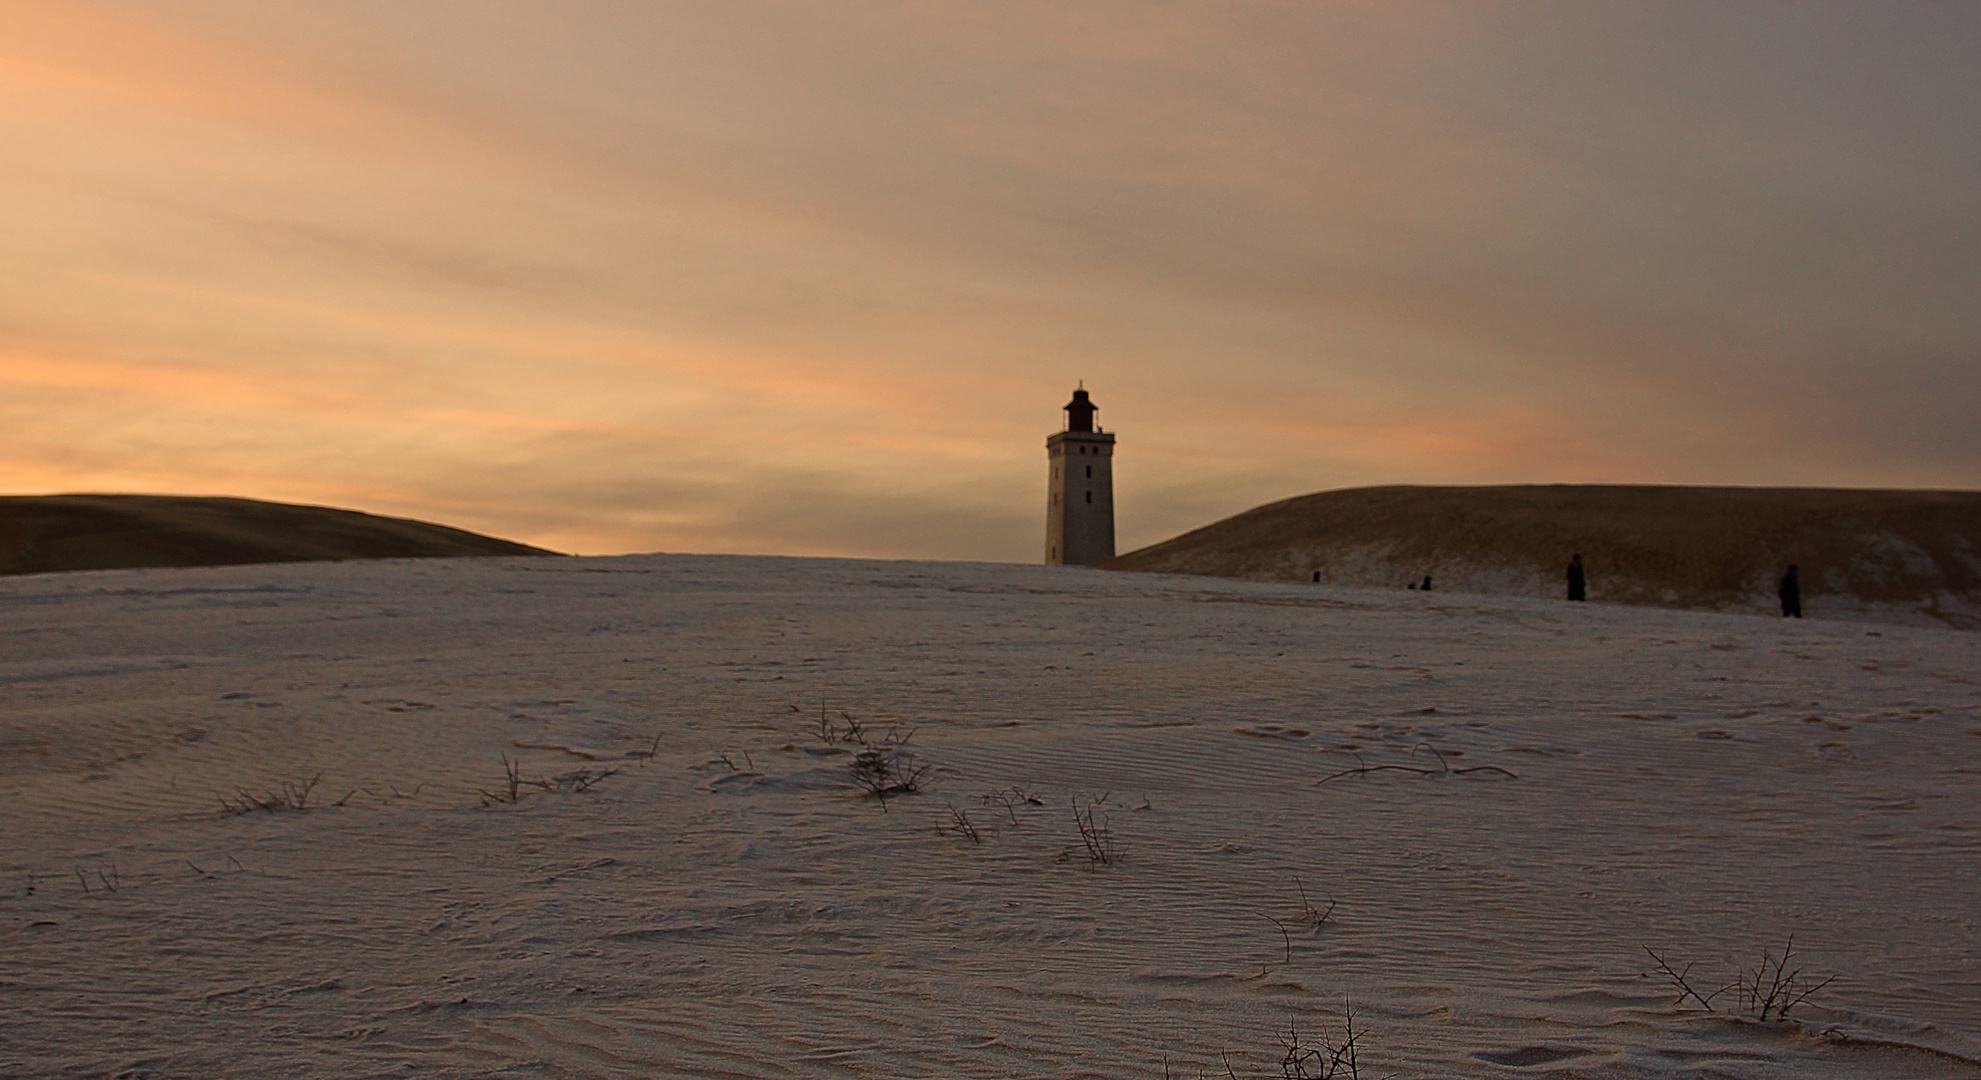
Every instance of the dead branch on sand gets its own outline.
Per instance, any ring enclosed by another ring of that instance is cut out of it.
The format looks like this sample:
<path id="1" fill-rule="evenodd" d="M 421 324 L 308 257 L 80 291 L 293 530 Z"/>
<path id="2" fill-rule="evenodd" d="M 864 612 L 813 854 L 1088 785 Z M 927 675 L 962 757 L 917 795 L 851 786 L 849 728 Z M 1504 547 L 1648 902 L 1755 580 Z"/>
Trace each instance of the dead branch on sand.
<path id="1" fill-rule="evenodd" d="M 1102 808 L 1111 793 L 1090 800 L 1083 812 L 1079 795 L 1075 793 L 1069 796 L 1073 816 L 1089 868 L 1111 865 L 1125 857 L 1126 848 L 1118 843 L 1110 831 L 1110 820 Z M 1074 850 L 1069 848 L 1059 859 L 1065 862 Z"/>
<path id="2" fill-rule="evenodd" d="M 114 894 L 121 892 L 121 875 L 114 858 L 110 862 L 108 872 L 99 867 L 93 871 L 102 890 Z M 90 888 L 88 873 L 79 865 L 72 867 L 85 895 L 90 895 L 95 891 Z"/>
<path id="3" fill-rule="evenodd" d="M 945 824 L 939 822 L 936 826 L 937 835 L 946 835 L 952 833 L 966 838 L 974 844 L 981 843 L 981 831 L 977 825 L 969 820 L 966 812 L 959 809 L 953 803 L 948 805 L 949 822 Z"/>
<path id="4" fill-rule="evenodd" d="M 1272 923 L 1282 936 L 1284 947 L 1284 957 L 1283 964 L 1290 965 L 1291 961 L 1291 943 L 1290 934 L 1285 923 L 1279 919 L 1263 912 L 1257 912 L 1261 917 Z"/>
<path id="5" fill-rule="evenodd" d="M 1359 753 L 1354 755 L 1359 764 L 1355 767 L 1343 770 L 1323 778 L 1317 782 L 1317 786 L 1345 776 L 1361 776 L 1380 771 L 1399 771 L 1426 776 L 1441 776 L 1462 775 L 1485 772 L 1497 773 L 1513 779 L 1518 779 L 1516 774 L 1504 768 L 1489 765 L 1458 768 L 1452 768 L 1442 753 L 1428 743 L 1418 743 L 1411 752 L 1413 758 L 1419 750 L 1429 750 L 1436 758 L 1439 765 L 1438 769 L 1396 764 L 1367 765 Z"/>
<path id="6" fill-rule="evenodd" d="M 1734 988 L 1732 983 L 1702 995 L 1689 981 L 1690 972 L 1696 966 L 1696 962 L 1689 962 L 1681 969 L 1674 969 L 1663 957 L 1648 946 L 1639 945 L 1656 963 L 1658 971 L 1680 993 L 1673 1005 L 1681 1005 L 1689 997 L 1709 1012 L 1716 1012 L 1711 1001 L 1729 989 Z"/>
<path id="7" fill-rule="evenodd" d="M 856 785 L 879 800 L 885 813 L 887 797 L 893 795 L 919 792 L 919 779 L 931 768 L 930 764 L 916 764 L 917 754 L 909 747 L 916 730 L 911 728 L 904 733 L 892 727 L 886 735 L 876 738 L 862 731 L 858 737 L 861 749 L 849 764 L 849 770 Z"/>
<path id="8" fill-rule="evenodd" d="M 1696 963 L 1687 963 L 1683 968 L 1675 969 L 1659 954 L 1646 946 L 1641 946 L 1658 967 L 1655 973 L 1644 973 L 1644 977 L 1660 976 L 1680 992 L 1674 1004 L 1681 1004 L 1690 997 L 1709 1012 L 1718 1013 L 1711 1001 L 1730 990 L 1736 991 L 1739 1010 L 1762 1022 L 1780 1022 L 1788 1019 L 1790 1011 L 1837 979 L 1835 973 L 1813 983 L 1814 976 L 1804 979 L 1802 967 L 1790 968 L 1793 952 L 1793 938 L 1790 934 L 1779 957 L 1766 949 L 1753 968 L 1737 968 L 1734 980 L 1703 995 L 1689 982 L 1689 975 Z"/>
<path id="9" fill-rule="evenodd" d="M 1280 1042 L 1279 1070 L 1276 1076 L 1281 1080 L 1360 1080 L 1359 1055 L 1367 1030 L 1358 1028 L 1352 1004 L 1344 997 L 1342 1009 L 1342 1029 L 1338 1038 L 1323 1034 L 1308 1041 L 1304 1040 L 1294 1017 L 1290 1016 L 1287 1032 Z M 1221 1058 L 1227 1080 L 1240 1080 L 1230 1054 L 1226 1051 Z"/>
<path id="10" fill-rule="evenodd" d="M 1000 789 L 980 796 L 981 801 L 986 807 L 994 805 L 1004 809 L 1013 825 L 1019 824 L 1015 812 L 1016 805 L 1033 805 L 1042 806 L 1046 803 L 1035 794 L 1015 785 L 1008 789 Z"/>
<path id="11" fill-rule="evenodd" d="M 1317 932 L 1328 920 L 1337 905 L 1337 901 L 1330 895 L 1327 900 L 1326 910 L 1316 910 L 1309 901 L 1302 882 L 1297 876 L 1294 880 L 1300 897 L 1301 910 L 1296 922 L 1312 932 Z"/>
<path id="12" fill-rule="evenodd" d="M 588 791 L 602 780 L 618 774 L 621 770 L 617 767 L 596 770 L 583 768 L 554 777 L 551 782 L 555 789 L 581 793 Z"/>
<path id="13" fill-rule="evenodd" d="M 502 757 L 504 769 L 504 783 L 495 791 L 477 789 L 484 807 L 500 803 L 513 804 L 519 802 L 527 787 L 546 792 L 561 791 L 579 793 L 588 791 L 602 780 L 620 773 L 621 769 L 617 767 L 599 769 L 583 768 L 548 778 L 525 778 L 521 773 L 520 759 L 510 759 L 505 753 Z"/>
<path id="14" fill-rule="evenodd" d="M 1742 981 L 1740 987 L 1740 999 L 1744 1008 L 1761 1021 L 1786 1020 L 1790 1010 L 1834 981 L 1838 976 L 1833 974 L 1812 985 L 1802 978 L 1802 968 L 1787 970 L 1793 953 L 1793 935 L 1786 939 L 1783 953 L 1777 959 L 1765 950 L 1761 959 Z"/>

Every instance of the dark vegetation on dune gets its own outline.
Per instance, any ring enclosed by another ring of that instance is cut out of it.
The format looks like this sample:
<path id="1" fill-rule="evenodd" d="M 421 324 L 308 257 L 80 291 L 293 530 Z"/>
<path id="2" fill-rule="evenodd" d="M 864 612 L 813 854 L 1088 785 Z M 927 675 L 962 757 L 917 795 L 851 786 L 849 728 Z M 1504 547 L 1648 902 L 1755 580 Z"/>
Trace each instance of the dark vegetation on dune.
<path id="1" fill-rule="evenodd" d="M 121 495 L 0 497 L 0 574 L 158 567 L 184 567 L 383 558 L 554 555 L 550 551 L 448 527 L 412 520 L 377 516 L 354 511 L 234 498 Z"/>
<path id="2" fill-rule="evenodd" d="M 1261 580 L 1312 581 L 1400 588 L 1429 574 L 1438 590 L 1561 597 L 1568 556 L 1579 551 L 1588 563 L 1590 599 L 1644 605 L 1758 612 L 1774 611 L 1776 583 L 1789 563 L 1800 564 L 1804 591 L 1821 614 L 1823 596 L 1863 605 L 1905 608 L 1965 629 L 1981 627 L 1981 492 L 1648 486 L 1532 485 L 1485 487 L 1377 487 L 1324 492 L 1271 503 L 1104 563 L 1107 569 L 1215 575 Z"/>

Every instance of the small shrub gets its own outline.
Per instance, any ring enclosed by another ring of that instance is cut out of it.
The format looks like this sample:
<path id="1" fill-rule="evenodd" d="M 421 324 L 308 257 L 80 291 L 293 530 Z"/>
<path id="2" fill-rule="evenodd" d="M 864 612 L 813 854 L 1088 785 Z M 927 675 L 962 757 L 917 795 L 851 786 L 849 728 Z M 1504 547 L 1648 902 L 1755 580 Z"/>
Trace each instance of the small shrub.
<path id="1" fill-rule="evenodd" d="M 1281 1040 L 1277 1074 L 1267 1074 L 1283 1080 L 1360 1080 L 1360 1054 L 1367 1031 L 1358 1027 L 1352 1005 L 1344 998 L 1342 1009 L 1341 1033 L 1337 1036 L 1325 1034 L 1309 1039 L 1302 1035 L 1294 1018 L 1289 1016 L 1287 1032 Z M 1220 1055 L 1226 1080 L 1239 1080 L 1241 1074 L 1237 1072 L 1230 1054 Z M 1171 1075 L 1165 1062 L 1165 1078 Z"/>
<path id="2" fill-rule="evenodd" d="M 845 722 L 843 727 L 833 721 L 824 702 L 822 700 L 817 723 L 810 733 L 828 746 L 862 743 L 866 742 L 866 729 L 848 713 L 842 711 L 838 714 Z"/>
<path id="3" fill-rule="evenodd" d="M 1126 848 L 1118 843 L 1110 830 L 1110 820 L 1103 808 L 1108 795 L 1091 800 L 1083 810 L 1079 795 L 1070 796 L 1072 813 L 1089 868 L 1112 865 L 1125 857 Z"/>
<path id="4" fill-rule="evenodd" d="M 1805 978 L 1802 966 L 1791 967 L 1793 956 L 1793 938 L 1790 934 L 1779 957 L 1766 949 L 1752 968 L 1736 967 L 1733 980 L 1704 993 L 1697 989 L 1690 976 L 1697 962 L 1688 962 L 1681 968 L 1675 968 L 1662 956 L 1647 946 L 1641 946 L 1656 965 L 1656 971 L 1644 973 L 1646 977 L 1660 977 L 1679 992 L 1674 1004 L 1679 1005 L 1690 999 L 1712 1014 L 1720 1012 L 1712 1003 L 1730 990 L 1735 993 L 1736 1011 L 1763 1022 L 1777 1022 L 1787 1020 L 1792 1009 L 1832 983 L 1839 976 L 1832 974 L 1817 981 L 1813 975 Z"/>
<path id="5" fill-rule="evenodd" d="M 856 785 L 880 801 L 883 812 L 889 796 L 914 793 L 920 790 L 919 781 L 931 766 L 917 763 L 917 754 L 910 746 L 915 729 L 903 733 L 891 728 L 886 735 L 877 738 L 863 732 L 859 736 L 860 751 L 856 753 L 848 768 Z"/>

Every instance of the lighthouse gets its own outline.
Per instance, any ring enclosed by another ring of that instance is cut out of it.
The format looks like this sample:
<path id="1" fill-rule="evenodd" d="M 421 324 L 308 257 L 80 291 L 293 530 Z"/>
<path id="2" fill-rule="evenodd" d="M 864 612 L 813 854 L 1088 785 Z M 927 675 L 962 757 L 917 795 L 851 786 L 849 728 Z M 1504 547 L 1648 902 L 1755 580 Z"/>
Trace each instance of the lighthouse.
<path id="1" fill-rule="evenodd" d="M 1087 565 L 1110 559 L 1115 555 L 1115 537 L 1111 463 L 1116 435 L 1103 431 L 1095 421 L 1096 408 L 1082 384 L 1065 407 L 1065 429 L 1048 437 L 1049 491 L 1045 563 L 1050 564 Z"/>

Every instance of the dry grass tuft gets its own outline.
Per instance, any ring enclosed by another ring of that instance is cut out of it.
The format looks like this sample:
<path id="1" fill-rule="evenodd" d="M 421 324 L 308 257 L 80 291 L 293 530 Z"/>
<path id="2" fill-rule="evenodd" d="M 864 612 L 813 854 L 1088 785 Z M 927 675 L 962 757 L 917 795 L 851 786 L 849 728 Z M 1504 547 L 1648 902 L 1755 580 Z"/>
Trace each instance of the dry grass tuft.
<path id="1" fill-rule="evenodd" d="M 306 780 L 284 781 L 275 788 L 266 790 L 258 796 L 243 788 L 237 787 L 234 799 L 215 793 L 224 813 L 238 815 L 256 812 L 301 811 L 307 808 L 310 797 L 324 775 L 319 772 Z M 340 800 L 337 805 L 343 805 L 344 800 Z"/>

